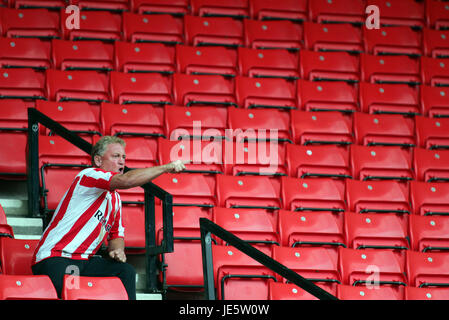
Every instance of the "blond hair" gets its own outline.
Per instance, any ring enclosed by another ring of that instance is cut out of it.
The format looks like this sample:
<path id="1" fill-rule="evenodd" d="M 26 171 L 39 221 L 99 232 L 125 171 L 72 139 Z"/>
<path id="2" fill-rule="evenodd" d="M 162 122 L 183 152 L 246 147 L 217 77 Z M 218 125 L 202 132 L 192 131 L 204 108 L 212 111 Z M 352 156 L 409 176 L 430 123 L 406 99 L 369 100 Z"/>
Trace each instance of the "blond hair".
<path id="1" fill-rule="evenodd" d="M 94 158 L 96 155 L 103 156 L 107 149 L 108 145 L 117 143 L 122 145 L 125 149 L 126 145 L 126 144 L 124 140 L 118 137 L 114 136 L 104 136 L 92 147 L 91 158 L 92 164 L 95 165 Z"/>

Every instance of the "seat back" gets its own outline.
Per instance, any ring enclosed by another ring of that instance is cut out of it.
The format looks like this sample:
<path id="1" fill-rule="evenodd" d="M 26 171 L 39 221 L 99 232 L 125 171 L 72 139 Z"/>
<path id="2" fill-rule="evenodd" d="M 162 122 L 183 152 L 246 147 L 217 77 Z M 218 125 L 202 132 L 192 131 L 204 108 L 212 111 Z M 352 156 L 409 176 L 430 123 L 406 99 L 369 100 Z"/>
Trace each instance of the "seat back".
<path id="1" fill-rule="evenodd" d="M 61 295 L 63 300 L 128 300 L 128 295 L 122 282 L 118 277 L 92 277 L 68 275 L 64 275 L 64 281 Z"/>
<path id="2" fill-rule="evenodd" d="M 0 237 L 0 259 L 2 266 L 2 273 L 9 275 L 32 275 L 31 263 L 35 248 L 37 247 L 39 240 L 34 240 L 16 239 L 5 237 Z"/>
<path id="3" fill-rule="evenodd" d="M 14 275 L 0 274 L 0 300 L 57 300 L 58 298 L 56 291 L 49 277 L 44 275 Z"/>

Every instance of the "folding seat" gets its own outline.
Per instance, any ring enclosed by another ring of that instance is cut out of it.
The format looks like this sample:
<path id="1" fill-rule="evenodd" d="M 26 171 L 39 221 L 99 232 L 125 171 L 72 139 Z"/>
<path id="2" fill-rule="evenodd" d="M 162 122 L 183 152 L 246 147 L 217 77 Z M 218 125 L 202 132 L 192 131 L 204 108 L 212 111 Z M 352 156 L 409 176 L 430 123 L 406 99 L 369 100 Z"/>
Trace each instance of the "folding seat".
<path id="1" fill-rule="evenodd" d="M 247 209 L 243 210 L 229 208 L 217 207 L 214 210 L 213 218 L 215 223 L 236 236 L 250 244 L 270 256 L 274 247 L 280 245 L 280 240 L 277 231 L 277 215 L 270 213 Z M 228 244 L 220 239 L 219 238 L 217 244 L 222 245 L 226 245 Z"/>
<path id="2" fill-rule="evenodd" d="M 15 239 L 7 237 L 0 237 L 0 259 L 2 266 L 2 273 L 8 275 L 32 275 L 31 264 L 32 258 L 35 249 L 39 241 L 30 239 Z"/>
<path id="3" fill-rule="evenodd" d="M 52 10 L 57 9 L 61 9 L 65 7 L 66 6 L 66 2 L 62 0 L 10 0 L 9 3 L 9 7 L 18 9 L 21 8 L 25 9 L 34 8 L 43 8 Z"/>
<path id="4" fill-rule="evenodd" d="M 214 280 L 218 300 L 268 300 L 268 283 L 272 281 L 276 281 L 275 273 L 255 260 L 235 248 L 226 246 L 212 245 L 212 256 L 214 275 Z"/>
<path id="5" fill-rule="evenodd" d="M 173 94 L 175 104 L 182 106 L 202 105 L 217 106 L 237 106 L 237 105 L 234 93 L 234 79 L 227 79 L 218 75 L 191 75 L 176 73 L 173 77 Z"/>
<path id="6" fill-rule="evenodd" d="M 439 87 L 434 87 L 422 84 L 420 87 L 420 93 L 419 91 L 421 109 L 420 112 L 423 116 L 434 117 L 449 117 L 449 91 L 447 88 Z"/>
<path id="7" fill-rule="evenodd" d="M 40 38 L 45 39 L 60 38 L 60 17 L 58 12 L 54 12 L 44 9 L 37 8 L 35 9 L 24 9 L 2 8 L 0 10 L 0 17 L 2 31 L 4 36 L 10 38 L 23 38 L 21 37 L 30 38 Z"/>
<path id="8" fill-rule="evenodd" d="M 358 53 L 363 52 L 363 42 L 362 33 L 359 28 L 348 23 L 334 24 L 323 24 L 309 21 L 304 23 L 304 37 L 305 49 L 316 51 L 345 51 L 353 53 Z"/>
<path id="9" fill-rule="evenodd" d="M 151 73 L 172 74 L 175 72 L 175 50 L 173 47 L 167 46 L 161 43 L 134 43 L 121 41 L 117 41 L 114 48 L 115 52 L 115 65 L 114 67 L 116 71 L 131 73 L 140 73 L 147 72 Z"/>
<path id="10" fill-rule="evenodd" d="M 335 212 L 296 212 L 285 210 L 279 210 L 278 217 L 279 234 L 282 246 L 294 247 L 301 246 L 320 246 L 334 248 L 338 248 L 338 246 L 346 246 L 346 240 L 344 230 L 344 217 L 345 213 Z"/>
<path id="11" fill-rule="evenodd" d="M 244 29 L 243 24 L 240 20 L 235 20 L 229 17 L 202 17 L 190 15 L 186 15 L 184 18 L 185 44 L 192 46 L 222 46 L 235 48 L 244 45 L 243 31 Z"/>
<path id="12" fill-rule="evenodd" d="M 298 53 L 282 49 L 273 49 L 269 50 L 248 48 L 244 47 L 238 47 L 238 68 L 240 71 L 240 75 L 248 77 L 261 78 L 284 78 L 288 80 L 294 80 L 299 78 L 298 66 L 299 62 Z"/>
<path id="13" fill-rule="evenodd" d="M 405 185 L 396 181 L 363 181 L 348 179 L 346 180 L 345 196 L 348 210 L 357 213 L 391 213 L 404 214 L 412 212 L 409 202 L 409 191 L 406 184 Z"/>
<path id="14" fill-rule="evenodd" d="M 137 43 L 140 42 L 161 43 L 167 45 L 172 45 L 184 42 L 183 27 L 182 20 L 176 18 L 168 14 L 147 15 L 128 12 L 124 12 L 123 15 L 123 40 L 129 42 Z"/>
<path id="15" fill-rule="evenodd" d="M 281 197 L 283 205 L 283 209 L 291 211 L 309 211 L 316 212 L 320 211 L 333 212 L 342 212 L 346 210 L 346 205 L 344 199 L 344 186 L 339 181 L 330 178 L 310 179 L 304 179 L 288 177 L 281 177 Z"/>
<path id="16" fill-rule="evenodd" d="M 408 240 L 408 222 L 406 217 L 397 215 L 392 213 L 379 214 L 375 213 L 370 213 L 362 214 L 358 213 L 346 212 L 344 219 L 345 221 L 344 226 L 347 239 L 348 247 L 355 249 L 392 249 L 398 251 L 411 249 Z"/>
<path id="17" fill-rule="evenodd" d="M 303 0 L 299 1 L 293 0 L 276 1 L 268 0 L 249 0 L 250 15 L 253 19 L 262 20 L 290 20 L 294 22 L 302 22 L 307 20 L 308 2 L 307 0 Z"/>
<path id="18" fill-rule="evenodd" d="M 423 36 L 422 37 L 423 45 L 422 43 L 423 51 L 423 55 L 434 58 L 445 58 L 449 57 L 449 33 L 445 30 L 438 30 L 430 28 L 424 28 L 422 32 Z"/>
<path id="19" fill-rule="evenodd" d="M 100 126 L 99 119 L 94 108 L 85 101 L 70 101 L 66 102 L 46 101 L 36 101 L 36 109 L 45 115 L 72 131 L 76 133 L 89 142 L 92 143 L 95 136 L 101 136 L 102 130 Z M 40 132 L 42 134 L 49 135 L 53 135 L 52 131 L 42 125 Z"/>
<path id="20" fill-rule="evenodd" d="M 22 179 L 26 177 L 27 171 L 27 163 L 26 152 L 28 143 L 27 132 L 28 122 L 27 105 L 23 100 L 17 99 L 0 99 L 0 138 L 3 142 L 0 147 L 0 176 L 4 179 L 12 179 L 17 178 Z"/>
<path id="21" fill-rule="evenodd" d="M 405 288 L 405 300 L 449 300 L 449 288 L 441 288 L 425 287 L 423 288 L 413 287 L 410 286 Z"/>
<path id="22" fill-rule="evenodd" d="M 408 277 L 409 286 L 422 288 L 423 287 L 447 287 L 449 283 L 449 275 L 448 271 L 449 261 L 449 252 L 432 252 L 428 253 L 426 252 L 408 251 L 406 257 L 406 273 Z"/>
<path id="23" fill-rule="evenodd" d="M 390 146 L 413 147 L 416 145 L 415 129 L 415 121 L 411 118 L 407 118 L 401 115 L 389 114 L 371 114 L 360 112 L 356 112 L 353 116 L 353 127 L 355 142 L 360 145 L 369 146 Z"/>
<path id="24" fill-rule="evenodd" d="M 370 54 L 362 53 L 360 55 L 361 80 L 366 82 L 384 84 L 395 83 L 404 83 L 412 85 L 418 85 L 421 83 L 420 64 L 420 60 L 405 55 L 391 56 L 378 56 Z"/>
<path id="25" fill-rule="evenodd" d="M 152 104 L 158 106 L 169 104 L 172 104 L 172 83 L 171 79 L 157 73 L 143 73 L 135 74 L 113 71 L 110 74 L 110 89 L 112 102 L 118 104 Z"/>
<path id="26" fill-rule="evenodd" d="M 309 1 L 309 21 L 320 23 L 350 23 L 360 25 L 365 24 L 365 7 L 364 2 L 353 0 L 343 0 L 331 1 L 323 0 L 313 1 Z"/>
<path id="27" fill-rule="evenodd" d="M 177 72 L 188 74 L 200 74 L 219 75 L 233 77 L 237 75 L 237 55 L 236 51 L 228 48 L 219 46 L 217 47 L 204 47 L 200 48 L 191 46 L 177 45 L 176 48 L 176 60 Z"/>
<path id="28" fill-rule="evenodd" d="M 358 94 L 357 90 L 353 85 L 344 82 L 322 81 L 319 82 L 300 79 L 297 82 L 297 103 L 298 109 L 309 111 L 338 111 L 346 113 L 351 113 L 358 110 Z"/>
<path id="29" fill-rule="evenodd" d="M 0 99 L 20 99 L 33 100 L 44 99 L 46 98 L 45 85 L 45 74 L 41 72 L 28 68 L 13 69 L 9 68 L 5 69 L 1 67 L 0 72 Z"/>
<path id="30" fill-rule="evenodd" d="M 100 0 L 71 0 L 71 4 L 76 5 L 81 9 L 79 10 L 88 11 L 110 11 L 114 13 L 121 13 L 125 11 L 130 11 L 130 6 L 127 0 L 110 0 L 106 1 Z"/>
<path id="31" fill-rule="evenodd" d="M 449 149 L 449 119 L 442 118 L 438 119 L 421 116 L 415 116 L 416 132 L 416 138 L 418 146 L 422 148 L 431 149 Z"/>
<path id="32" fill-rule="evenodd" d="M 14 275 L 0 274 L 0 300 L 57 300 L 58 298 L 56 291 L 49 277 L 45 275 Z"/>
<path id="33" fill-rule="evenodd" d="M 425 1 L 425 15 L 427 26 L 430 29 L 438 30 L 445 29 L 449 26 L 449 20 L 447 14 L 448 7 L 443 1 L 432 0 L 428 1 Z"/>
<path id="34" fill-rule="evenodd" d="M 285 49 L 298 51 L 302 48 L 303 30 L 301 25 L 286 20 L 280 21 L 263 21 L 251 19 L 244 19 L 244 32 L 245 46 L 249 48 L 258 49 Z"/>
<path id="35" fill-rule="evenodd" d="M 273 259 L 307 279 L 317 284 L 321 284 L 325 290 L 332 294 L 336 294 L 336 286 L 341 283 L 341 280 L 337 264 L 338 258 L 338 254 L 336 251 L 321 247 L 285 247 L 281 246 L 273 248 Z M 278 277 L 278 282 L 287 282 L 287 280 L 279 276 Z"/>
<path id="36" fill-rule="evenodd" d="M 431 150 L 420 148 L 414 148 L 414 155 L 413 162 L 416 175 L 416 180 L 420 181 L 433 182 L 445 182 L 449 181 L 449 150 Z"/>
<path id="37" fill-rule="evenodd" d="M 344 148 L 332 145 L 317 145 L 309 146 L 288 144 L 286 147 L 286 161 L 289 172 L 289 176 L 293 177 L 297 177 L 301 179 L 310 178 L 334 178 L 338 179 L 351 178 L 351 171 L 349 159 L 349 152 Z"/>
<path id="38" fill-rule="evenodd" d="M 350 165 L 352 169 L 352 178 L 365 181 L 370 180 L 394 180 L 404 182 L 414 179 L 414 171 L 412 165 L 412 151 L 407 149 L 402 148 L 395 146 L 388 146 L 372 147 L 357 145 L 351 145 L 350 154 Z"/>
<path id="39" fill-rule="evenodd" d="M 69 14 L 62 10 L 61 13 L 61 31 L 63 34 L 63 39 L 70 40 L 98 40 L 106 42 L 118 41 L 122 39 L 122 17 L 120 14 L 116 14 L 106 11 L 84 11 L 80 12 L 80 21 L 79 28 L 69 28 L 65 22 L 69 18 Z"/>
<path id="40" fill-rule="evenodd" d="M 20 68 L 24 67 L 37 69 L 40 70 L 52 67 L 52 63 L 50 53 L 51 46 L 49 42 L 41 41 L 40 39 L 30 38 L 13 38 L 0 37 L 0 68 Z"/>
<path id="41" fill-rule="evenodd" d="M 305 80 L 314 81 L 333 81 L 337 80 L 351 82 L 356 82 L 360 81 L 360 60 L 358 55 L 354 55 L 344 51 L 338 52 L 320 52 L 309 50 L 301 50 L 299 54 L 299 63 L 300 77 Z"/>
<path id="42" fill-rule="evenodd" d="M 223 161 L 223 145 L 221 141 L 204 141 L 196 139 L 168 140 L 170 139 L 158 138 L 158 163 L 163 164 L 178 160 L 191 161 L 187 163 L 185 172 L 190 173 L 215 174 L 224 174 Z"/>
<path id="43" fill-rule="evenodd" d="M 225 129 L 228 127 L 227 122 L 227 115 L 228 109 L 214 106 L 193 106 L 189 107 L 181 106 L 167 106 L 165 109 L 165 117 L 164 122 L 166 130 L 166 136 L 172 140 L 181 139 L 188 137 L 195 139 L 208 139 L 212 138 L 217 139 L 221 139 L 225 137 Z"/>
<path id="44" fill-rule="evenodd" d="M 254 142 L 259 142 L 263 140 L 275 140 L 280 143 L 287 142 L 293 143 L 290 133 L 290 115 L 287 113 L 280 110 L 254 109 L 255 110 L 235 108 L 230 108 L 228 111 L 228 128 L 233 130 L 237 142 L 243 139 Z"/>
<path id="45" fill-rule="evenodd" d="M 62 300 L 128 300 L 128 295 L 122 282 L 118 277 L 92 277 L 72 275 L 65 274 L 64 277 L 64 281 L 61 294 Z"/>
<path id="46" fill-rule="evenodd" d="M 164 0 L 131 0 L 131 11 L 136 12 L 140 14 L 170 14 L 176 16 L 182 16 L 189 13 L 190 11 L 189 5 L 190 1 L 188 0 L 174 0 L 168 2 Z"/>
<path id="47" fill-rule="evenodd" d="M 359 93 L 360 111 L 367 113 L 400 114 L 409 116 L 419 114 L 420 110 L 419 101 L 419 90 L 405 84 L 376 84 L 364 82 L 360 82 Z"/>
<path id="48" fill-rule="evenodd" d="M 346 285 L 367 287 L 373 289 L 377 287 L 387 286 L 391 286 L 397 291 L 401 290 L 397 286 L 407 286 L 407 277 L 404 272 L 406 268 L 405 257 L 396 254 L 391 250 L 387 249 L 365 250 L 361 250 L 339 247 L 338 265 L 342 280 L 342 284 Z M 407 253 L 411 253 L 410 249 Z"/>
<path id="49" fill-rule="evenodd" d="M 0 237 L 7 237 L 14 238 L 14 232 L 12 226 L 11 226 L 8 224 L 6 214 L 1 204 L 0 205 Z M 0 270 L 1 272 L 1 268 Z"/>
<path id="50" fill-rule="evenodd" d="M 375 287 L 371 287 L 361 288 L 360 286 L 342 285 L 337 285 L 337 297 L 341 300 L 404 300 L 404 291 L 410 287 L 401 287 L 397 288 L 385 286 Z"/>
<path id="51" fill-rule="evenodd" d="M 306 291 L 291 283 L 271 282 L 269 284 L 269 300 L 319 300 L 317 298 Z"/>
<path id="52" fill-rule="evenodd" d="M 411 247 L 414 251 L 425 252 L 432 252 L 445 251 L 449 249 L 449 239 L 448 235 L 449 225 L 449 217 L 445 216 L 423 216 L 414 214 L 409 217 L 409 231 Z"/>
<path id="53" fill-rule="evenodd" d="M 86 101 L 92 103 L 99 103 L 110 100 L 108 84 L 109 84 L 109 76 L 95 71 L 82 71 L 78 70 L 72 71 L 62 71 L 54 69 L 48 69 L 46 72 L 46 79 L 47 99 L 54 101 Z"/>
<path id="54" fill-rule="evenodd" d="M 233 1 L 225 0 L 190 0 L 191 14 L 195 16 L 216 17 L 230 17 L 236 19 L 250 18 L 249 13 L 248 0 L 231 0 Z"/>
<path id="55" fill-rule="evenodd" d="M 257 78 L 253 78 L 241 76 L 237 76 L 235 82 L 235 93 L 238 104 L 241 108 L 263 108 L 286 109 L 296 109 L 296 90 L 294 82 L 283 79 Z"/>
<path id="56" fill-rule="evenodd" d="M 419 2 L 412 0 L 400 0 L 389 2 L 381 0 L 367 0 L 365 4 L 367 6 L 373 5 L 377 6 L 380 13 L 380 24 L 381 28 L 385 26 L 403 26 L 422 29 L 426 24 L 425 17 L 425 6 L 423 2 Z"/>
<path id="57" fill-rule="evenodd" d="M 216 177 L 216 188 L 217 202 L 219 207 L 247 209 L 277 210 L 281 208 L 280 195 L 280 187 L 278 182 L 264 176 L 240 176 L 218 175 Z"/>
<path id="58" fill-rule="evenodd" d="M 415 181 L 410 182 L 410 200 L 413 208 L 416 215 L 424 216 L 431 215 L 449 215 L 449 200 L 447 199 L 447 195 L 449 191 L 449 186 L 444 183 L 433 182 Z"/>
<path id="59" fill-rule="evenodd" d="M 107 71 L 112 71 L 114 68 L 113 61 L 114 53 L 114 49 L 113 45 L 104 43 L 100 41 L 74 41 L 54 39 L 52 41 L 52 58 L 56 69 L 63 70 L 84 70 Z"/>
<path id="60" fill-rule="evenodd" d="M 421 58 L 421 71 L 423 82 L 424 84 L 432 86 L 449 86 L 449 65 L 447 65 L 447 59 L 441 58 L 434 58 L 423 56 Z"/>
<path id="61" fill-rule="evenodd" d="M 318 112 L 298 110 L 291 110 L 291 124 L 293 139 L 295 144 L 305 145 L 320 144 L 324 144 L 347 145 L 353 143 L 352 126 L 352 119 L 344 115 L 340 112 L 333 111 L 325 112 Z"/>
<path id="62" fill-rule="evenodd" d="M 385 26 L 378 29 L 373 29 L 363 28 L 363 40 L 365 53 L 377 55 L 401 55 L 418 56 L 422 55 L 422 40 L 420 31 L 415 31 L 406 26 Z"/>

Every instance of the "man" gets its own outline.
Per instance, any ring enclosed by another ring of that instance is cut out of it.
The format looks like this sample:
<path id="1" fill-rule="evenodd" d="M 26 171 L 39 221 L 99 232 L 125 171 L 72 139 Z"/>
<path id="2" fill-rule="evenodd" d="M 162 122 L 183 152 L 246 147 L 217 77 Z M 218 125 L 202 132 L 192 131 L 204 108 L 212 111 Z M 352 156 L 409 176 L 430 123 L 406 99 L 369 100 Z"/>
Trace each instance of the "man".
<path id="1" fill-rule="evenodd" d="M 61 200 L 34 253 L 32 264 L 33 274 L 41 274 L 48 275 L 52 281 L 59 296 L 61 296 L 65 274 L 73 274 L 81 276 L 115 276 L 120 278 L 128 294 L 129 300 L 135 300 L 136 296 L 135 284 L 136 276 L 134 268 L 126 262 L 124 235 L 124 229 L 122 222 L 121 201 L 117 189 L 127 189 L 143 185 L 164 173 L 176 173 L 185 169 L 184 163 L 179 160 L 160 166 L 130 170 L 124 174 L 125 162 L 125 142 L 118 137 L 104 136 L 94 146 L 91 154 L 93 167 L 82 170 L 75 178 L 71 185 Z M 106 259 L 94 255 L 108 237 L 108 252 L 110 259 Z"/>

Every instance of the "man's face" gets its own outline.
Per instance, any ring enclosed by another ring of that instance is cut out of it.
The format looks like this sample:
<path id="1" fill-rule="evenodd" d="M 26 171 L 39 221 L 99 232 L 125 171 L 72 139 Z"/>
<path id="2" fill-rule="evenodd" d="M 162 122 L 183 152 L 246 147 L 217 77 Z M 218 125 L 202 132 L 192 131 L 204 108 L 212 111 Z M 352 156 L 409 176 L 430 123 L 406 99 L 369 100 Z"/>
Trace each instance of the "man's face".
<path id="1" fill-rule="evenodd" d="M 124 147 L 118 143 L 108 144 L 106 151 L 102 157 L 96 156 L 100 159 L 96 163 L 100 169 L 107 171 L 124 173 L 123 172 L 125 165 L 125 160 L 126 156 Z"/>

